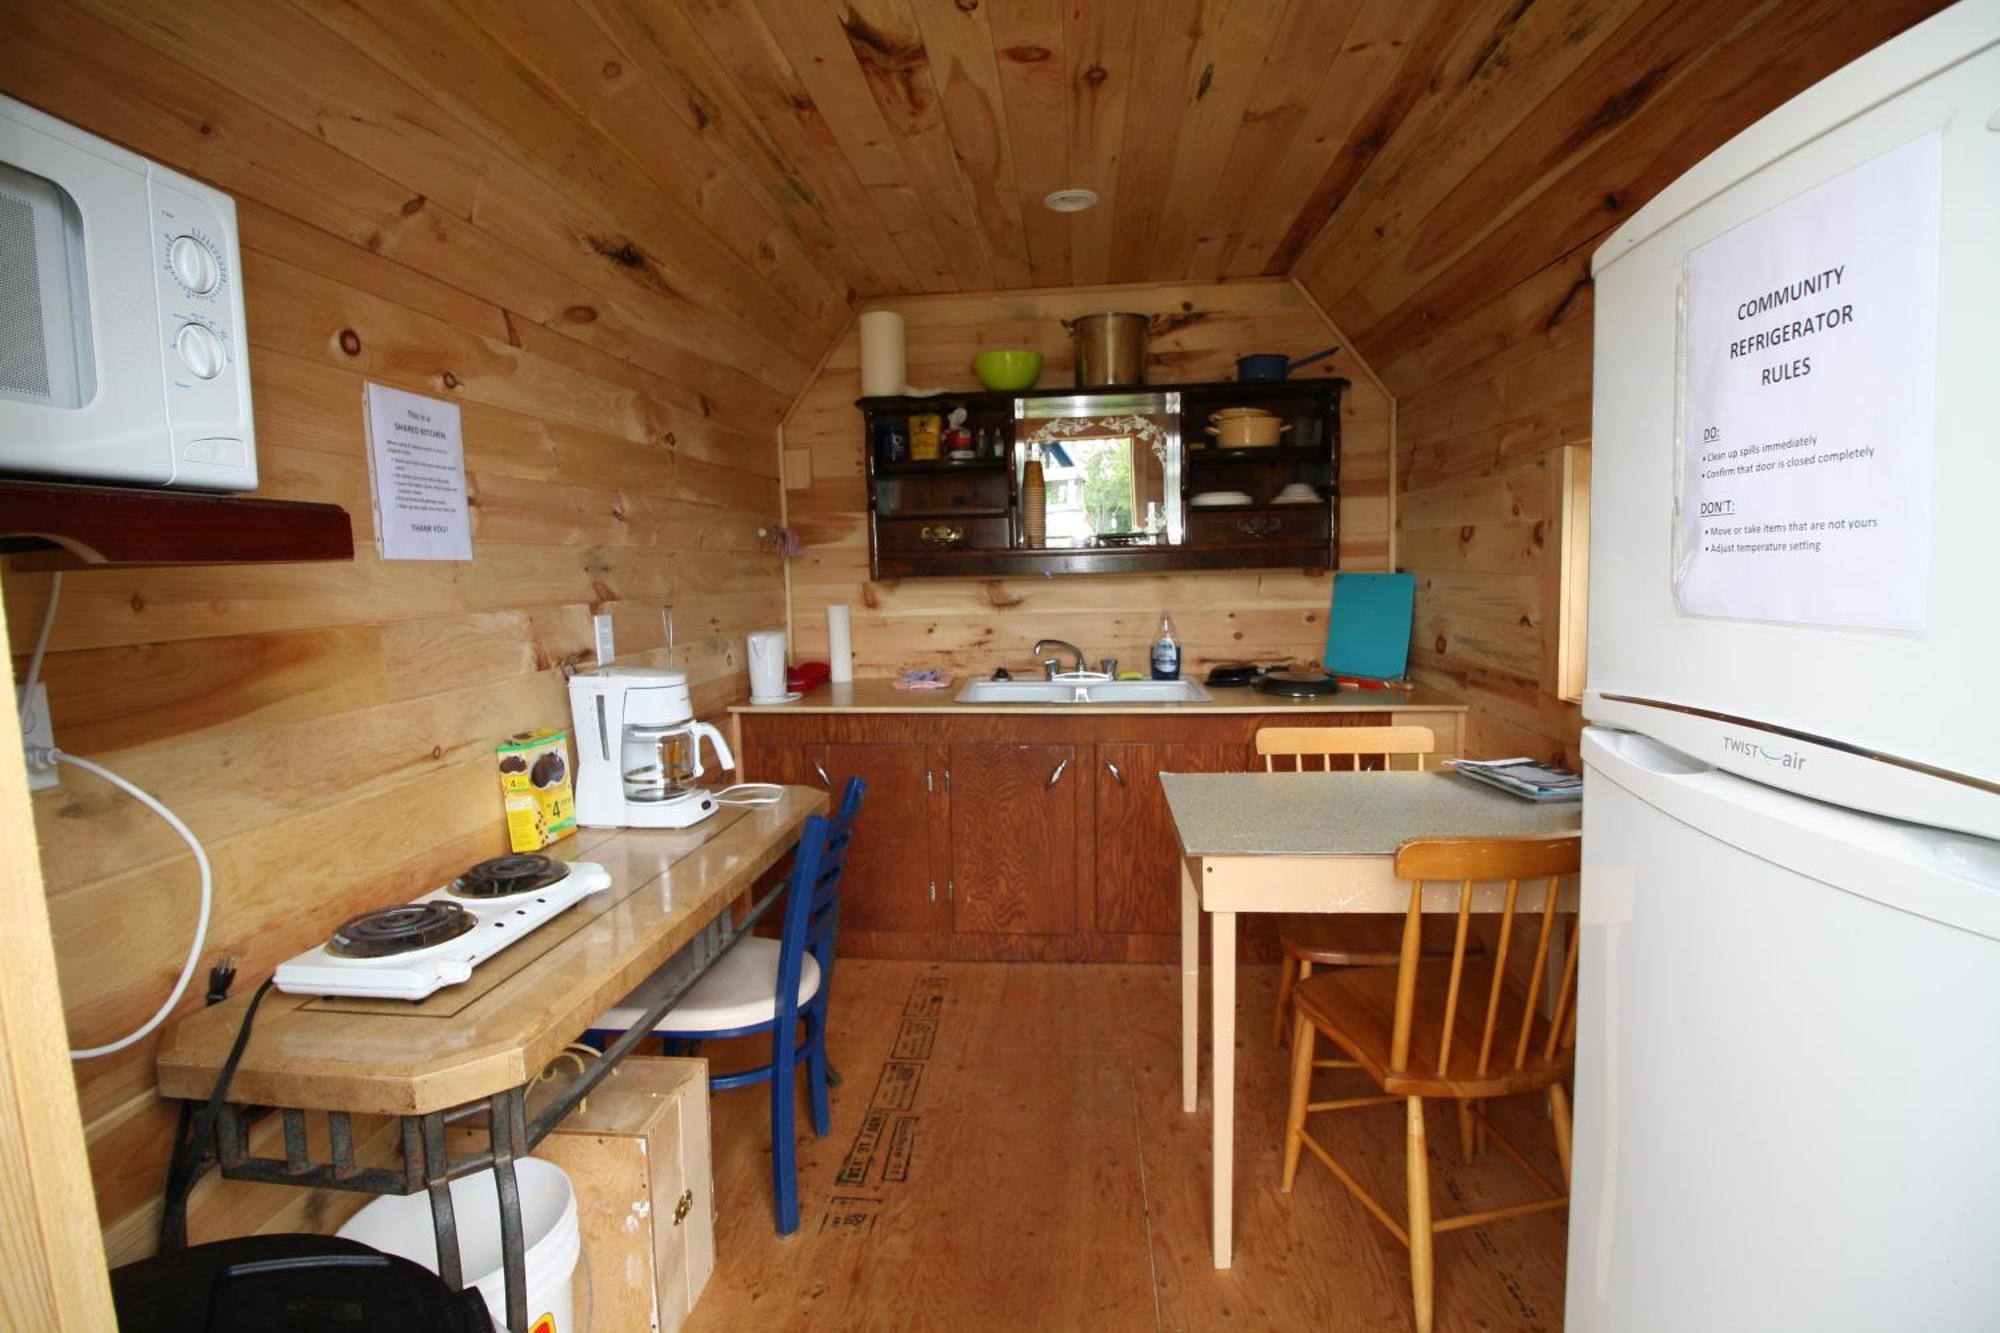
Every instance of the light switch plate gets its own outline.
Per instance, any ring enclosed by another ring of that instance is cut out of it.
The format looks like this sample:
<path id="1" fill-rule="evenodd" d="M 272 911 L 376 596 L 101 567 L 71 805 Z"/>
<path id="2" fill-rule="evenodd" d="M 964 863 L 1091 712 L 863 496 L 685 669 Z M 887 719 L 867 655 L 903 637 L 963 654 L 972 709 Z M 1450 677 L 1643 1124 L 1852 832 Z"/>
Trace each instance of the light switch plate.
<path id="1" fill-rule="evenodd" d="M 612 619 L 610 613 L 597 613 L 592 616 L 596 659 L 599 666 L 608 666 L 614 661 L 614 637 Z"/>
<path id="2" fill-rule="evenodd" d="M 53 749 L 55 744 L 45 684 L 38 680 L 28 706 L 21 718 L 25 763 L 27 749 L 38 747 Z M 31 790 L 47 789 L 59 785 L 58 766 L 51 762 L 43 768 L 31 763 L 27 765 L 28 783 Z M 16 688 L 17 708 L 20 700 L 20 687 Z"/>

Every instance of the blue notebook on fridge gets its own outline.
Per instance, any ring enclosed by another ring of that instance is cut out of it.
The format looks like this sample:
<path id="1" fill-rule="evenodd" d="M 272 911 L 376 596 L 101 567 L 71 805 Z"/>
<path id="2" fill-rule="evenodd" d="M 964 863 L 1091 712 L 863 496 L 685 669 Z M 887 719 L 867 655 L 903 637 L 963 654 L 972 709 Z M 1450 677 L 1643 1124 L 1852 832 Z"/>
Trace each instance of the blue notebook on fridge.
<path id="1" fill-rule="evenodd" d="M 1414 575 L 1409 573 L 1337 573 L 1334 581 L 1324 666 L 1334 674 L 1399 680 L 1406 674 L 1413 617 Z"/>

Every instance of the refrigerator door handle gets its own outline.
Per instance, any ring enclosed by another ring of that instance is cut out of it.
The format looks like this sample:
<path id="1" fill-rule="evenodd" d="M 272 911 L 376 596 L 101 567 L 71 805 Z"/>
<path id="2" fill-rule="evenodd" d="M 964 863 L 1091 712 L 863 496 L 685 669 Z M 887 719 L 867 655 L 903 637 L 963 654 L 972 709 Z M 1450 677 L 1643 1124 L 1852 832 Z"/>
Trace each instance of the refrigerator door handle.
<path id="1" fill-rule="evenodd" d="M 1887 819 L 1789 793 L 1711 767 L 1640 734 L 1592 727 L 1585 730 L 1582 748 L 1586 778 L 1585 827 L 1588 842 L 1590 781 L 1611 781 L 1680 822 L 1753 855 L 1794 868 L 1843 891 L 2000 940 L 2000 843 L 1956 832 Z"/>

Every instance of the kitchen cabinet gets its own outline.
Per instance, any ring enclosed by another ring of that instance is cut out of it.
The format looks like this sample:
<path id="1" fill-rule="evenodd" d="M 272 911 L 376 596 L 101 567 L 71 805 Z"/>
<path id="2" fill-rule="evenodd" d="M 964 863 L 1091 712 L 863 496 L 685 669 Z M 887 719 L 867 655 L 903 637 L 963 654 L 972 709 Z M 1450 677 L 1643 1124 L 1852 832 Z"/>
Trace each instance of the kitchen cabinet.
<path id="1" fill-rule="evenodd" d="M 841 929 L 906 933 L 946 928 L 945 880 L 936 871 L 941 849 L 934 845 L 938 823 L 941 774 L 924 745 L 905 743 L 834 743 L 800 748 L 813 784 L 826 783 L 836 800 L 850 777 L 858 776 L 869 785 L 850 847 L 842 886 L 840 920 Z"/>
<path id="2" fill-rule="evenodd" d="M 1341 696 L 1333 704 L 1291 705 L 1241 694 L 1241 711 L 1074 712 L 1052 707 L 983 712 L 941 700 L 904 703 L 908 696 L 863 682 L 843 690 L 867 698 L 866 710 L 811 705 L 825 690 L 782 709 L 735 709 L 746 779 L 819 785 L 835 792 L 851 773 L 870 782 L 844 885 L 839 948 L 848 956 L 952 959 L 1169 960 L 1178 956 L 1179 858 L 1158 777 L 1163 772 L 1240 771 L 1254 767 L 1254 735 L 1264 726 L 1425 725 L 1437 732 L 1443 752 L 1458 753 L 1463 707 L 1431 697 Z M 1238 936 L 1246 959 L 1274 957 L 1274 918 L 1245 922 Z"/>
<path id="3" fill-rule="evenodd" d="M 951 852 L 948 884 L 954 930 L 961 933 L 1068 935 L 1075 930 L 1079 821 L 1078 794 L 1086 778 L 1078 772 L 1078 748 L 1072 745 L 971 743 L 951 745 Z"/>
<path id="4" fill-rule="evenodd" d="M 1095 746 L 1095 928 L 1102 933 L 1177 934 L 1180 904 L 1178 843 L 1159 778 L 1162 772 L 1243 772 L 1249 765 L 1249 747 L 1243 744 L 1110 742 Z"/>
<path id="5" fill-rule="evenodd" d="M 878 579 L 1265 568 L 1333 569 L 1337 564 L 1341 399 L 1349 381 L 1332 376 L 1259 383 L 1229 381 L 1088 389 L 1049 388 L 1011 393 L 955 392 L 926 397 L 886 396 L 857 399 L 862 417 L 871 577 Z M 920 458 L 908 456 L 913 421 L 963 409 L 967 430 L 1000 452 Z M 1023 470 L 1032 451 L 1046 463 L 1052 516 L 1066 503 L 1088 529 L 1058 534 L 1052 518 L 1046 545 L 1030 541 L 1024 517 Z M 1099 479 L 1122 477 L 1129 493 L 1121 505 L 1103 501 L 1116 529 L 1094 522 L 1082 498 L 1087 465 L 1079 448 L 1113 444 L 1127 451 Z M 1213 412 L 1254 407 L 1279 419 L 1281 444 L 1250 448 L 1218 448 L 1209 433 Z M 1218 507 L 1193 503 L 1199 494 L 1237 492 L 1241 497 Z M 1163 528 L 1145 531 L 1147 502 L 1156 502 Z"/>

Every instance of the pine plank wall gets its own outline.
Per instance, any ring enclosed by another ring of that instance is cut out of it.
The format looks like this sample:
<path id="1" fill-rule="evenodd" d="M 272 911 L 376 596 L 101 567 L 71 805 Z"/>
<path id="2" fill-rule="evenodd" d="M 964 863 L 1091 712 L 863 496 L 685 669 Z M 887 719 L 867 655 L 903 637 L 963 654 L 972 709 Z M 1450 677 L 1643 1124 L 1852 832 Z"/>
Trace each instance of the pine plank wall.
<path id="1" fill-rule="evenodd" d="M 946 667 L 958 674 L 1034 668 L 1031 646 L 1040 637 L 1062 638 L 1081 646 L 1092 660 L 1115 655 L 1125 667 L 1144 669 L 1162 610 L 1172 612 L 1190 673 L 1218 660 L 1320 659 L 1331 588 L 1326 574 L 1291 570 L 1080 577 L 869 581 L 863 437 L 854 401 L 859 394 L 859 335 L 849 327 L 786 420 L 783 433 L 788 514 L 808 549 L 789 565 L 795 650 L 806 658 L 825 656 L 827 605 L 850 605 L 857 675 L 888 675 L 906 667 Z M 982 347 L 1025 346 L 1045 353 L 1042 388 L 1074 382 L 1073 350 L 1058 320 L 1109 310 L 1130 310 L 1162 318 L 1148 346 L 1151 382 L 1232 378 L 1235 356 L 1252 349 L 1301 356 L 1338 343 L 1340 355 L 1301 371 L 1300 376 L 1340 375 L 1353 383 L 1343 400 L 1340 536 L 1341 567 L 1358 571 L 1388 567 L 1388 492 L 1393 404 L 1333 327 L 1288 278 L 1220 282 L 1057 289 L 870 301 L 863 308 L 898 310 L 905 318 L 909 382 L 925 387 L 974 388 L 971 356 Z"/>
<path id="2" fill-rule="evenodd" d="M 164 7 L 0 5 L 0 88 L 223 188 L 239 203 L 263 497 L 341 503 L 356 521 L 355 563 L 69 573 L 45 672 L 58 743 L 158 792 L 204 838 L 215 865 L 217 906 L 206 957 L 229 952 L 250 985 L 354 911 L 432 886 L 464 863 L 505 849 L 491 745 L 509 731 L 568 721 L 560 664 L 588 651 L 592 609 L 612 610 L 624 659 L 662 662 L 661 604 L 675 605 L 679 651 L 704 711 L 747 693 L 741 636 L 784 615 L 780 562 L 755 535 L 780 514 L 776 430 L 783 411 L 849 313 L 846 284 L 808 261 L 769 200 L 748 190 L 668 115 L 620 152 L 602 130 L 526 78 L 450 78 L 464 64 L 510 62 L 470 20 L 402 33 L 397 6 L 307 14 L 283 5 L 231 4 L 227 19 L 174 26 Z M 147 1016 L 169 986 L 194 924 L 195 874 L 183 847 L 156 820 L 94 778 L 71 771 L 34 801 L 72 1043 L 97 1044 Z M 382 562 L 373 550 L 360 395 L 367 380 L 450 397 L 462 406 L 478 556 L 471 564 Z M 77 1069 L 99 1209 L 113 1263 L 149 1251 L 174 1112 L 153 1093 L 154 1039 Z M 7 619 L 25 650 L 49 592 L 45 573 L 6 574 Z M 521 47 L 523 61 L 603 60 L 575 27 L 579 49 Z"/>

